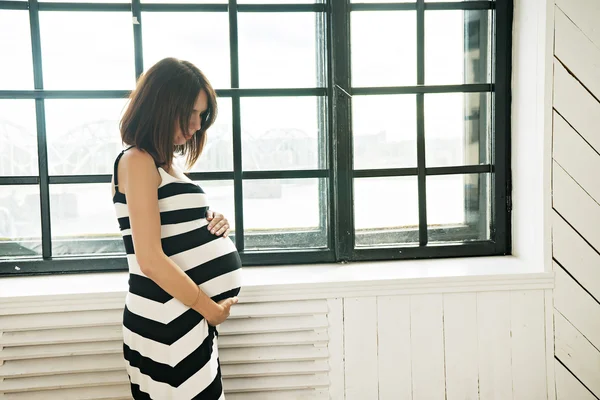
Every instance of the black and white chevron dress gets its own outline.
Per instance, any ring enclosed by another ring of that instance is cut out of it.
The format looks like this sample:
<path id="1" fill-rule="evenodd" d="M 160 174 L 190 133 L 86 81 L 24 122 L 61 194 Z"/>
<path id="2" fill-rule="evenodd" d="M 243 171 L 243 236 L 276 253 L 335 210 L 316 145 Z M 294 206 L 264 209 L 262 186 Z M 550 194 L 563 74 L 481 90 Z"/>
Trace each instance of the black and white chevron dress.
<path id="1" fill-rule="evenodd" d="M 168 294 L 141 272 L 135 256 L 125 195 L 118 191 L 117 168 L 122 152 L 115 162 L 115 178 L 116 193 L 113 200 L 126 251 L 129 268 L 129 286 L 123 318 L 124 357 L 134 399 L 175 400 L 221 400 L 225 398 L 223 392 L 217 342 L 217 329 L 207 323 L 201 315 Z M 162 182 L 158 189 L 162 247 L 165 253 L 208 295 L 216 301 L 238 295 L 241 284 L 241 261 L 235 246 L 229 238 L 217 237 L 208 231 L 205 215 L 208 208 L 206 195 L 198 185 L 174 178 L 159 167 Z"/>

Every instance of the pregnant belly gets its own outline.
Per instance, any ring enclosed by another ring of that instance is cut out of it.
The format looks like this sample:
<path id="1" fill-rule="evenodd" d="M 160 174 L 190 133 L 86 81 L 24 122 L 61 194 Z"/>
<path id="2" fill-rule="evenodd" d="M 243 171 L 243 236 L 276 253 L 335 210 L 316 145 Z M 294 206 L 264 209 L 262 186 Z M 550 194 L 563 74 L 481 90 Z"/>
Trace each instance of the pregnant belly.
<path id="1" fill-rule="evenodd" d="M 204 276 L 211 278 L 207 280 L 202 279 L 197 280 L 192 277 L 196 282 L 202 282 L 199 286 L 205 293 L 216 301 L 219 301 L 225 298 L 236 296 L 239 294 L 242 282 L 241 271 L 242 266 L 240 257 L 234 244 L 229 238 L 219 238 L 214 241 L 219 242 L 219 255 L 199 268 Z"/>

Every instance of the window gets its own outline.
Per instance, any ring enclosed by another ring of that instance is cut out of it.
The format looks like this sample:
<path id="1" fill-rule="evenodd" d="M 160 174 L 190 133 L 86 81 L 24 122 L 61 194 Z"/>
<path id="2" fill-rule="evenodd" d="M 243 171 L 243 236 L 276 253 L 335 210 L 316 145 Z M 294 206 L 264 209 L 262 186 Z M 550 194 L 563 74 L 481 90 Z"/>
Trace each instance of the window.
<path id="1" fill-rule="evenodd" d="M 128 95 L 142 71 L 163 57 L 172 56 L 192 61 L 207 74 L 219 94 L 220 117 L 210 131 L 206 150 L 189 175 L 208 192 L 212 208 L 226 214 L 234 229 L 232 236 L 246 266 L 256 265 L 508 254 L 510 250 L 510 71 L 512 4 L 510 0 L 440 2 L 391 0 L 371 1 L 327 0 L 323 2 L 276 0 L 182 0 L 175 3 L 157 0 L 64 2 L 0 0 L 0 55 L 11 62 L 0 64 L 0 275 L 126 269 L 123 247 L 110 197 L 110 185 L 113 163 L 122 146 L 117 126 Z"/>

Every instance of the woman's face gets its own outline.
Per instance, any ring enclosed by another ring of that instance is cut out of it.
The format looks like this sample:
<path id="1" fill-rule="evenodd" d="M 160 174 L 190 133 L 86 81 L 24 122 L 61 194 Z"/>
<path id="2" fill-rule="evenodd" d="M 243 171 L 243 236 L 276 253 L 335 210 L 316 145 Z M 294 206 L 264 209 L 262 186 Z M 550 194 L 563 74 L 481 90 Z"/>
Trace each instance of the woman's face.
<path id="1" fill-rule="evenodd" d="M 189 132 L 183 133 L 180 127 L 178 122 L 175 127 L 174 144 L 177 145 L 182 145 L 186 143 L 197 131 L 201 129 L 201 122 L 202 118 L 201 115 L 207 110 L 208 106 L 208 101 L 206 92 L 203 90 L 201 90 L 195 102 L 189 123 Z"/>

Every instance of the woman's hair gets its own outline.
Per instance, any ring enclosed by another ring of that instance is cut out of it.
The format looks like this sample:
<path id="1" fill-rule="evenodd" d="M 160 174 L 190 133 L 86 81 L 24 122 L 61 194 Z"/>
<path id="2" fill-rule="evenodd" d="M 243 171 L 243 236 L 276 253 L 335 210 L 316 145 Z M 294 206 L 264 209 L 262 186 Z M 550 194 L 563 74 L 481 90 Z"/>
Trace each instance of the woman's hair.
<path id="1" fill-rule="evenodd" d="M 149 153 L 158 166 L 171 166 L 175 153 L 186 156 L 186 162 L 188 169 L 196 162 L 202 151 L 206 141 L 206 131 L 215 121 L 217 114 L 216 94 L 210 83 L 199 69 L 191 63 L 173 58 L 165 58 L 157 63 L 141 76 L 134 91 L 130 94 L 130 101 L 120 123 L 121 139 L 127 145 L 132 145 Z M 189 132 L 189 123 L 195 102 L 202 89 L 207 93 L 208 108 L 201 116 L 201 128 L 183 145 L 174 146 L 174 135 L 177 122 L 183 134 Z"/>

